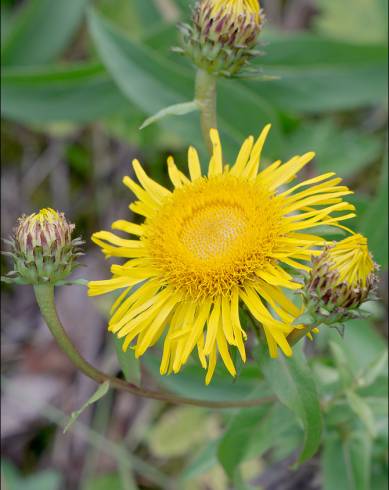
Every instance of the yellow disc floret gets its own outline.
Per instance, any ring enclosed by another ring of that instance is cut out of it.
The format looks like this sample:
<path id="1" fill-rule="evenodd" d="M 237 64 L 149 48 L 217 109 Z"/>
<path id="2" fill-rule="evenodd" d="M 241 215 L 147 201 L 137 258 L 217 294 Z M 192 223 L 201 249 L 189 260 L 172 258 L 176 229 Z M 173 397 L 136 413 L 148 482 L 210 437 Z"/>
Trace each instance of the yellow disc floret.
<path id="1" fill-rule="evenodd" d="M 227 173 L 222 175 L 208 178 L 204 177 L 177 189 L 167 200 L 153 219 L 147 222 L 149 229 L 143 237 L 148 248 L 154 265 L 160 272 L 166 283 L 172 285 L 189 299 L 197 299 L 213 297 L 219 294 L 230 294 L 232 288 L 250 279 L 255 281 L 257 270 L 264 269 L 275 247 L 276 242 L 282 232 L 282 209 L 276 196 L 267 190 L 261 182 L 246 182 Z"/>

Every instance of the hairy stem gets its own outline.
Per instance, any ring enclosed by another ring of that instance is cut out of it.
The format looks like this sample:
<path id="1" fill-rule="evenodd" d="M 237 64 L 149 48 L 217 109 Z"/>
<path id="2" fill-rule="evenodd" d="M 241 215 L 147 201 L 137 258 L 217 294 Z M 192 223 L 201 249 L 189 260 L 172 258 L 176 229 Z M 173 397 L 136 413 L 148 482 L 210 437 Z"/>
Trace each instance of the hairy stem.
<path id="1" fill-rule="evenodd" d="M 274 402 L 275 398 L 271 397 L 267 397 L 256 399 L 237 401 L 214 401 L 200 400 L 177 396 L 168 393 L 153 391 L 138 387 L 121 379 L 114 377 L 102 372 L 95 368 L 82 357 L 67 334 L 58 317 L 55 304 L 54 289 L 54 285 L 34 285 L 35 296 L 43 317 L 56 340 L 58 344 L 75 366 L 87 376 L 100 384 L 106 381 L 110 382 L 111 387 L 128 392 L 135 395 L 151 399 L 163 401 L 175 404 L 184 404 L 212 408 L 237 408 L 250 407 Z"/>
<path id="2" fill-rule="evenodd" d="M 206 145 L 210 154 L 212 154 L 212 145 L 209 134 L 211 128 L 217 129 L 217 121 L 216 102 L 217 96 L 216 87 L 217 79 L 205 71 L 198 68 L 196 76 L 195 89 L 195 99 L 198 103 L 200 108 L 200 118 L 202 134 Z"/>

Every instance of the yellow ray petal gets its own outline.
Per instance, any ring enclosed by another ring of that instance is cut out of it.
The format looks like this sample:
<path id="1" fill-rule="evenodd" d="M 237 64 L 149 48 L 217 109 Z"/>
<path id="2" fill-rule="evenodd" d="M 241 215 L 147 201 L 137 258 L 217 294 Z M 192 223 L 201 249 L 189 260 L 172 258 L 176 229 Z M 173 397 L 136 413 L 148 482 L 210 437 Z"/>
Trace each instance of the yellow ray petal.
<path id="1" fill-rule="evenodd" d="M 270 189 L 276 189 L 287 182 L 293 177 L 306 165 L 315 157 L 315 152 L 309 152 L 304 155 L 300 157 L 295 157 L 274 171 L 273 175 L 271 176 L 271 180 Z"/>
<path id="2" fill-rule="evenodd" d="M 265 126 L 260 135 L 252 150 L 249 160 L 246 167 L 242 173 L 242 176 L 253 179 L 256 178 L 258 171 L 260 163 L 260 159 L 262 151 L 264 145 L 269 132 L 271 128 L 271 123 Z"/>
<path id="3" fill-rule="evenodd" d="M 215 129 L 210 129 L 210 137 L 212 144 L 213 148 L 213 152 L 209 166 L 208 172 L 208 176 L 210 177 L 221 174 L 223 170 L 222 154 L 222 150 L 218 131 Z"/>
<path id="4" fill-rule="evenodd" d="M 235 163 L 233 167 L 231 168 L 230 173 L 236 176 L 242 175 L 244 169 L 248 160 L 254 143 L 254 139 L 253 136 L 249 136 L 244 142 L 240 150 Z"/>
<path id="5" fill-rule="evenodd" d="M 197 152 L 195 148 L 191 146 L 190 146 L 188 150 L 188 164 L 190 176 L 192 181 L 194 181 L 199 178 L 201 178 L 201 167 L 199 157 Z"/>
<path id="6" fill-rule="evenodd" d="M 178 170 L 177 166 L 175 165 L 173 157 L 169 156 L 167 160 L 169 177 L 171 181 L 176 188 L 178 188 L 185 184 L 189 182 L 189 180 L 182 172 Z"/>
<path id="7" fill-rule="evenodd" d="M 142 235 L 144 231 L 144 227 L 140 225 L 124 220 L 118 220 L 114 222 L 113 222 L 111 226 L 113 230 L 118 230 L 126 232 L 126 233 L 135 235 L 140 236 Z"/>
<path id="8" fill-rule="evenodd" d="M 169 190 L 159 184 L 149 177 L 147 175 L 143 169 L 140 163 L 137 159 L 134 159 L 132 163 L 133 163 L 133 167 L 136 175 L 139 181 L 149 195 L 159 202 L 162 202 L 164 198 L 169 196 L 171 193 Z"/>
<path id="9" fill-rule="evenodd" d="M 247 340 L 247 336 L 242 328 L 240 323 L 239 312 L 239 293 L 237 287 L 232 291 L 231 302 L 231 317 L 233 330 L 234 334 L 235 342 L 243 362 L 246 362 L 246 353 L 243 339 Z"/>
<path id="10" fill-rule="evenodd" d="M 207 386 L 210 382 L 213 376 L 215 370 L 217 358 L 217 353 L 216 342 L 211 352 L 210 353 L 209 358 L 208 369 L 205 380 Z"/>
<path id="11" fill-rule="evenodd" d="M 217 297 L 213 306 L 213 309 L 211 313 L 208 321 L 207 334 L 204 351 L 206 355 L 209 355 L 215 343 L 219 324 L 221 313 L 221 298 Z"/>
<path id="12" fill-rule="evenodd" d="M 227 342 L 221 325 L 219 325 L 217 336 L 217 344 L 219 352 L 224 363 L 227 369 L 232 376 L 236 377 L 236 370 L 234 364 L 230 355 Z"/>
<path id="13" fill-rule="evenodd" d="M 222 323 L 224 332 L 227 339 L 230 344 L 234 345 L 235 343 L 232 324 L 231 315 L 231 299 L 227 296 L 223 296 L 222 301 Z"/>
<path id="14" fill-rule="evenodd" d="M 171 311 L 180 299 L 173 295 L 161 308 L 153 322 L 146 331 L 145 335 L 140 344 L 137 345 L 135 351 L 135 355 L 138 359 L 146 351 L 151 344 L 154 336 L 161 327 L 163 328 L 166 320 Z"/>

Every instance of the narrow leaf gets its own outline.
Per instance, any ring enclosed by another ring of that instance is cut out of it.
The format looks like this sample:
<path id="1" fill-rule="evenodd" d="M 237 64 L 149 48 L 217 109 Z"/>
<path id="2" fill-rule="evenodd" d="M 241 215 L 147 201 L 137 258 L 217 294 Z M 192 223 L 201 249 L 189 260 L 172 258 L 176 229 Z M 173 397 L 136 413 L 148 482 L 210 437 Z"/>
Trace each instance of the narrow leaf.
<path id="1" fill-rule="evenodd" d="M 321 456 L 321 460 L 323 480 L 323 490 L 345 489 L 356 490 L 370 490 L 370 473 L 372 450 L 372 446 L 369 436 L 363 431 L 352 432 L 348 437 L 343 438 L 336 432 L 331 432 L 326 435 L 323 442 L 323 450 Z"/>
<path id="2" fill-rule="evenodd" d="M 258 427 L 262 424 L 267 412 L 269 411 L 269 407 L 257 407 L 243 410 L 242 410 L 233 418 L 229 426 L 220 441 L 217 454 L 220 462 L 228 476 L 233 479 L 237 469 L 242 461 L 243 461 L 253 438 L 255 438 Z"/>
<path id="3" fill-rule="evenodd" d="M 368 386 L 374 383 L 377 378 L 382 374 L 384 374 L 384 369 L 386 368 L 385 373 L 387 377 L 388 355 L 388 351 L 386 350 L 381 354 L 365 369 L 363 371 L 358 377 L 359 385 L 362 386 Z"/>
<path id="4" fill-rule="evenodd" d="M 89 281 L 85 279 L 79 278 L 80 279 L 68 280 L 60 281 L 56 283 L 56 286 L 64 286 L 75 285 L 87 287 Z"/>
<path id="5" fill-rule="evenodd" d="M 109 389 L 110 385 L 109 381 L 106 381 L 100 385 L 96 391 L 82 407 L 78 410 L 72 413 L 67 424 L 66 425 L 63 431 L 65 434 L 78 418 L 84 410 L 85 410 L 91 405 L 99 400 L 106 395 Z"/>
<path id="6" fill-rule="evenodd" d="M 2 48 L 2 64 L 9 66 L 14 66 L 40 64 L 51 61 L 57 56 L 62 53 L 70 41 L 76 30 L 81 23 L 87 0 L 30 0 L 22 5 L 15 18 L 11 19 L 11 24 Z"/>
<path id="7" fill-rule="evenodd" d="M 154 123 L 168 116 L 174 115 L 179 116 L 183 115 L 199 110 L 199 106 L 197 101 L 192 101 L 190 102 L 175 104 L 161 110 L 152 116 L 146 119 L 140 127 L 139 129 L 141 130 Z"/>
<path id="8" fill-rule="evenodd" d="M 348 360 L 345 353 L 342 349 L 341 345 L 338 344 L 330 340 L 329 346 L 330 345 L 331 352 L 333 356 L 335 364 L 338 370 L 342 383 L 345 388 L 351 385 L 354 381 L 353 374 L 349 366 Z"/>
<path id="9" fill-rule="evenodd" d="M 297 464 L 304 462 L 313 456 L 317 451 L 321 441 L 322 425 L 322 420 L 319 401 L 315 383 L 312 373 L 302 354 L 299 353 L 296 347 L 292 358 L 287 358 L 281 356 L 277 359 L 270 359 L 265 353 L 261 357 L 261 362 L 265 377 L 278 398 L 286 406 L 295 414 L 302 424 L 304 431 L 304 444 L 298 459 Z"/>
<path id="10" fill-rule="evenodd" d="M 360 419 L 365 426 L 371 436 L 374 437 L 376 436 L 376 427 L 374 417 L 372 412 L 368 404 L 359 396 L 355 392 L 347 391 L 346 393 L 347 399 L 351 408 L 354 412 Z"/>
<path id="11" fill-rule="evenodd" d="M 86 123 L 121 111 L 129 104 L 119 92 L 114 83 L 101 65 L 88 63 L 77 63 L 64 66 L 37 67 L 31 68 L 8 68 L 2 70 L 1 79 L 1 110 L 2 116 L 19 122 L 30 124 L 44 124 L 56 122 Z M 133 113 L 134 107 L 129 108 Z"/>

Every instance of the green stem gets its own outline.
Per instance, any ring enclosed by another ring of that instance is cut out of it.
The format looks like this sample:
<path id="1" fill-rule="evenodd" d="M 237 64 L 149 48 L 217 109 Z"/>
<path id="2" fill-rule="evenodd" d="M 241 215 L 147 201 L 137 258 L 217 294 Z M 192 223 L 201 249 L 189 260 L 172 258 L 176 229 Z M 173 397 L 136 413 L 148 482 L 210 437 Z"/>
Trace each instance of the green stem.
<path id="1" fill-rule="evenodd" d="M 77 350 L 64 329 L 58 317 L 55 306 L 54 291 L 54 285 L 34 285 L 34 290 L 36 299 L 43 317 L 61 349 L 65 352 L 74 365 L 85 374 L 99 383 L 103 383 L 108 378 L 105 374 L 97 370 L 85 360 Z"/>
<path id="2" fill-rule="evenodd" d="M 55 304 L 54 289 L 54 285 L 34 285 L 35 296 L 43 317 L 56 340 L 61 348 L 76 367 L 87 376 L 100 384 L 106 381 L 110 382 L 111 387 L 129 392 L 134 395 L 175 404 L 184 404 L 212 408 L 237 408 L 250 407 L 275 402 L 275 397 L 266 397 L 258 399 L 235 401 L 216 401 L 198 400 L 185 397 L 176 396 L 172 394 L 153 391 L 141 388 L 116 377 L 113 377 L 98 370 L 86 361 L 77 350 L 73 343 L 67 334 L 58 317 Z"/>
<path id="3" fill-rule="evenodd" d="M 198 103 L 200 108 L 200 118 L 202 134 L 206 145 L 210 154 L 212 154 L 212 145 L 209 134 L 211 128 L 217 129 L 217 119 L 216 104 L 217 100 L 216 87 L 217 79 L 205 71 L 198 68 L 196 76 L 195 89 L 195 99 Z"/>

